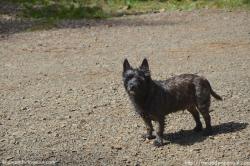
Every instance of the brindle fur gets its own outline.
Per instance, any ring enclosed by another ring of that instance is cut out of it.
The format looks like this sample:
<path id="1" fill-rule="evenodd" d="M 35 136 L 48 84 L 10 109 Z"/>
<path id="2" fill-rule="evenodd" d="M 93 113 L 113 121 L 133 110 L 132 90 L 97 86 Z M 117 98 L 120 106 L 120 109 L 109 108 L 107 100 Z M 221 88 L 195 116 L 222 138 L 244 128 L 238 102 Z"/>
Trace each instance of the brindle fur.
<path id="1" fill-rule="evenodd" d="M 123 66 L 123 78 L 124 86 L 136 110 L 142 118 L 145 124 L 147 129 L 147 133 L 142 137 L 149 139 L 154 139 L 155 137 L 152 133 L 153 131 L 152 120 L 156 121 L 159 125 L 158 129 L 156 133 L 156 139 L 153 145 L 160 146 L 164 145 L 163 139 L 163 135 L 165 122 L 165 115 L 174 112 L 181 110 L 188 110 L 192 115 L 196 123 L 194 131 L 198 132 L 202 130 L 202 124 L 200 120 L 200 112 L 203 117 L 205 121 L 206 127 L 203 135 L 210 135 L 212 132 L 211 122 L 211 118 L 209 114 L 210 100 L 210 95 L 219 100 L 223 100 L 220 96 L 213 91 L 208 80 L 206 78 L 193 74 L 184 74 L 172 77 L 164 81 L 156 81 L 151 79 L 148 62 L 145 58 L 139 68 L 132 68 L 129 63 L 125 58 Z"/>

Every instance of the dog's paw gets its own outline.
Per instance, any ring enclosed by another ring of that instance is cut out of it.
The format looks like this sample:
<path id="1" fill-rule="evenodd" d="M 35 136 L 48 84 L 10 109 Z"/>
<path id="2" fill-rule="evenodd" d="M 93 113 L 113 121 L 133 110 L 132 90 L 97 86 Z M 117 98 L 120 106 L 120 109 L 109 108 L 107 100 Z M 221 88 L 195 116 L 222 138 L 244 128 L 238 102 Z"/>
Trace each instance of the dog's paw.
<path id="1" fill-rule="evenodd" d="M 202 126 L 196 126 L 193 130 L 194 132 L 198 132 L 202 131 Z"/>
<path id="2" fill-rule="evenodd" d="M 160 147 L 165 145 L 163 141 L 163 140 L 156 139 L 155 141 L 154 139 L 154 146 L 159 147 Z"/>
<path id="3" fill-rule="evenodd" d="M 203 136 L 209 136 L 213 134 L 213 133 L 212 129 L 205 129 L 203 132 Z"/>
<path id="4" fill-rule="evenodd" d="M 151 134 L 152 135 L 148 134 L 143 134 L 142 137 L 144 139 L 150 139 L 148 140 L 155 139 L 157 137 L 155 136 Z"/>

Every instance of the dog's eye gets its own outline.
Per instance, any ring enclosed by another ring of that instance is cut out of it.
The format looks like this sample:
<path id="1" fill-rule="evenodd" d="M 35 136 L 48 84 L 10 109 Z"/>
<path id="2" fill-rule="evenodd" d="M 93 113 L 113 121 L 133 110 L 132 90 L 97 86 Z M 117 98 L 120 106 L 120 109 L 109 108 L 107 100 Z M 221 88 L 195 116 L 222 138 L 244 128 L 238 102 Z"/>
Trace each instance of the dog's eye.
<path id="1" fill-rule="evenodd" d="M 140 78 L 139 76 L 140 80 L 144 81 L 146 79 L 144 77 L 140 76 Z"/>
<path id="2" fill-rule="evenodd" d="M 134 76 L 132 75 L 127 75 L 126 78 L 128 80 L 132 79 Z"/>

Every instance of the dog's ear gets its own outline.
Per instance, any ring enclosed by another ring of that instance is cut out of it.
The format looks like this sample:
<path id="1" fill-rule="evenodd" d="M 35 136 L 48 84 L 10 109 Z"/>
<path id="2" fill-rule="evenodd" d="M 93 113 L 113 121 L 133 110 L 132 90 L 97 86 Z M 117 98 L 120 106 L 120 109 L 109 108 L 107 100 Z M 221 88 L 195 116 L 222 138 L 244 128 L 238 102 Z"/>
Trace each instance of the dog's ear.
<path id="1" fill-rule="evenodd" d="M 148 62 L 146 58 L 144 58 L 140 67 L 140 69 L 149 70 L 149 67 Z"/>
<path id="2" fill-rule="evenodd" d="M 127 70 L 131 69 L 131 67 L 127 59 L 125 59 L 123 65 L 123 72 L 127 71 Z"/>
<path id="3" fill-rule="evenodd" d="M 148 62 L 146 58 L 144 58 L 140 67 L 140 69 L 144 71 L 146 75 L 147 74 L 149 77 L 150 75 L 149 65 Z"/>

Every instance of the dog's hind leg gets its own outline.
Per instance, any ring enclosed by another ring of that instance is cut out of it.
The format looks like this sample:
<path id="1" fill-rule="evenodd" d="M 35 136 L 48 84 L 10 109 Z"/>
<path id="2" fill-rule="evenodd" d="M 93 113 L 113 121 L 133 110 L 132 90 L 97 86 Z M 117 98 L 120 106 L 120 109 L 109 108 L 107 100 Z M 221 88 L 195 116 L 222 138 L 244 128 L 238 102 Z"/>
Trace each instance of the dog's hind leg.
<path id="1" fill-rule="evenodd" d="M 198 111 L 195 106 L 191 106 L 188 108 L 187 109 L 192 115 L 196 123 L 196 126 L 193 130 L 196 132 L 202 131 L 202 124 L 200 120 L 200 115 Z"/>
<path id="2" fill-rule="evenodd" d="M 197 108 L 198 106 L 199 111 L 202 115 L 204 119 L 206 126 L 206 128 L 204 132 L 204 135 L 207 136 L 212 134 L 211 118 L 209 114 L 210 100 L 210 99 L 209 97 L 209 101 L 208 101 L 205 103 L 198 103 Z"/>
<path id="3" fill-rule="evenodd" d="M 202 80 L 198 83 L 197 84 L 195 88 L 196 90 L 196 105 L 199 111 L 202 115 L 204 119 L 206 126 L 206 128 L 204 132 L 204 135 L 212 135 L 211 118 L 209 114 L 209 110 L 211 98 L 210 93 L 210 88 L 207 83 L 209 82 L 206 80 Z"/>

